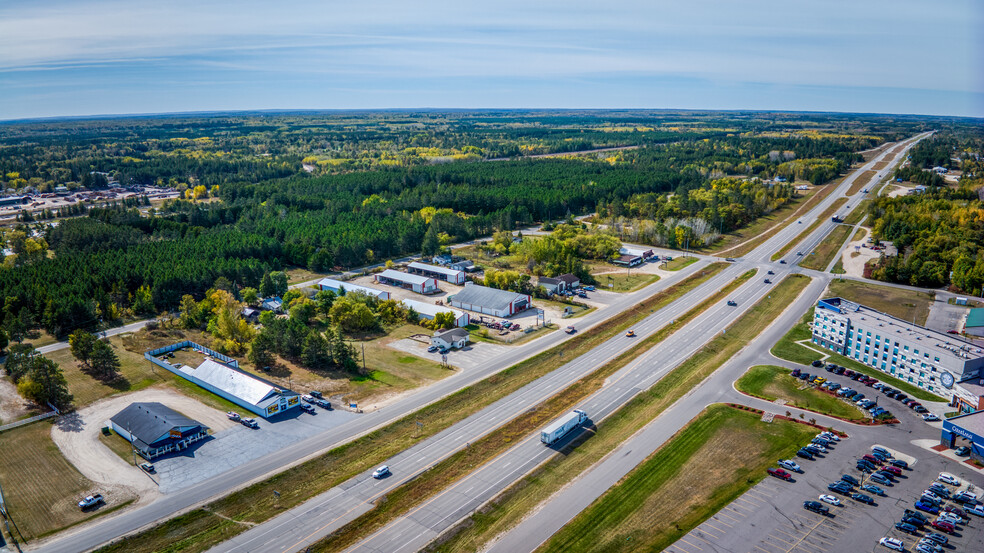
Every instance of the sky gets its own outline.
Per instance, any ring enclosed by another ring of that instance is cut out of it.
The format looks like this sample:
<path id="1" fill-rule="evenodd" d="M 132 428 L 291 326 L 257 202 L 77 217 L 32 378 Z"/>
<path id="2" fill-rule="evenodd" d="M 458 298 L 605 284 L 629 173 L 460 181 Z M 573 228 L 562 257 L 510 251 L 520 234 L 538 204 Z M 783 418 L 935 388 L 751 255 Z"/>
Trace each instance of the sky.
<path id="1" fill-rule="evenodd" d="M 468 108 L 595 108 L 736 109 L 902 113 L 984 117 L 984 0 L 627 0 L 606 2 L 573 0 L 476 1 L 200 0 L 3 0 L 0 4 L 0 120 L 87 115 L 274 109 Z"/>

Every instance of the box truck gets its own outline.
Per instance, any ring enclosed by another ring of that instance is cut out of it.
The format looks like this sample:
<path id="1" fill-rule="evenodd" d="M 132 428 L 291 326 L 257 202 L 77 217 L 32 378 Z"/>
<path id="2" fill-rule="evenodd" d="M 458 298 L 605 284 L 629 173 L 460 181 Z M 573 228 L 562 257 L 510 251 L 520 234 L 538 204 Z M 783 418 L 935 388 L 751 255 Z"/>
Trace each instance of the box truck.
<path id="1" fill-rule="evenodd" d="M 579 425 L 587 419 L 587 414 L 581 410 L 574 410 L 542 430 L 541 435 L 541 442 L 548 445 L 553 444 Z"/>

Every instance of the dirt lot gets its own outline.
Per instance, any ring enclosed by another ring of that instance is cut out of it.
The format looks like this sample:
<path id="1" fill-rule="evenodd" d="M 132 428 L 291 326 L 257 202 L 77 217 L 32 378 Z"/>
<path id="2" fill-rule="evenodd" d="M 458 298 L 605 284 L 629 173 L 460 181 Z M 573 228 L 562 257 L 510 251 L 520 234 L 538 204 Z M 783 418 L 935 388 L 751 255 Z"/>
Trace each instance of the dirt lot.
<path id="1" fill-rule="evenodd" d="M 14 384 L 4 377 L 0 382 L 0 424 L 7 424 L 13 422 L 33 413 L 32 408 L 32 404 L 23 399 L 18 393 Z"/>
<path id="2" fill-rule="evenodd" d="M 64 457 L 76 467 L 86 478 L 107 489 L 122 491 L 139 496 L 139 503 L 149 503 L 159 496 L 156 482 L 140 469 L 124 461 L 99 440 L 102 427 L 108 424 L 109 419 L 130 404 L 137 402 L 159 402 L 179 412 L 204 424 L 216 432 L 234 425 L 221 411 L 207 407 L 198 401 L 167 388 L 155 387 L 132 393 L 100 400 L 72 414 L 61 418 L 52 428 L 51 436 Z"/>

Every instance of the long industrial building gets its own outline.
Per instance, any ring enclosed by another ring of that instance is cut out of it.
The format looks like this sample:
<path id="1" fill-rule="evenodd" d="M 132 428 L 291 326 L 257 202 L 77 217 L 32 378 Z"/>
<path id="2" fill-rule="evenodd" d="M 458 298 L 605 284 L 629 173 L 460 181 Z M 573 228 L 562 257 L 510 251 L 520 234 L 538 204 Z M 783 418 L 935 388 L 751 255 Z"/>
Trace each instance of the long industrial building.
<path id="1" fill-rule="evenodd" d="M 474 284 L 468 282 L 461 291 L 452 296 L 448 300 L 452 306 L 498 317 L 508 317 L 525 310 L 531 307 L 532 299 L 530 295 L 496 289 Z"/>
<path id="2" fill-rule="evenodd" d="M 408 272 L 446 281 L 453 284 L 462 285 L 465 283 L 465 272 L 462 270 L 426 264 L 418 262 L 412 262 L 408 264 Z"/>
<path id="3" fill-rule="evenodd" d="M 437 313 L 450 313 L 455 317 L 455 327 L 463 327 L 468 325 L 470 320 L 469 315 L 465 312 L 442 305 L 407 299 L 403 299 L 401 303 L 407 308 L 411 308 L 420 315 L 422 319 L 433 320 Z"/>
<path id="4" fill-rule="evenodd" d="M 841 298 L 827 298 L 819 301 L 815 308 L 812 329 L 812 342 L 951 400 L 956 407 L 962 404 L 977 406 L 979 399 L 970 388 L 961 386 L 961 382 L 975 382 L 980 380 L 984 362 L 984 350 L 955 336 L 931 330 Z"/>
<path id="5" fill-rule="evenodd" d="M 438 284 L 437 279 L 415 274 L 410 274 L 390 269 L 387 269 L 374 275 L 375 282 L 404 288 L 420 294 L 432 294 L 440 291 Z"/>
<path id="6" fill-rule="evenodd" d="M 374 296 L 381 300 L 386 300 L 390 299 L 390 293 L 386 291 L 360 285 L 349 282 L 345 282 L 328 278 L 324 278 L 318 282 L 319 289 L 332 291 L 340 295 L 343 289 L 346 292 L 360 292 L 370 296 Z"/>

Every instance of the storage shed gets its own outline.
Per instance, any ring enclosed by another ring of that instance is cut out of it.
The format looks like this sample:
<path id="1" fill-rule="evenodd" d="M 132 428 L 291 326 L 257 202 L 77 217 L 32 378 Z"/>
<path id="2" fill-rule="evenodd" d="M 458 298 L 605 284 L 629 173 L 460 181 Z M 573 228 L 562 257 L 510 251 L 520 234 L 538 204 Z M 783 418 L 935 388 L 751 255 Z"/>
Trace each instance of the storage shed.
<path id="1" fill-rule="evenodd" d="M 398 286 L 420 294 L 432 294 L 440 291 L 436 279 L 418 274 L 410 274 L 390 269 L 387 269 L 374 275 L 375 282 L 389 285 Z"/>
<path id="2" fill-rule="evenodd" d="M 381 300 L 386 300 L 390 299 L 390 293 L 386 291 L 351 283 L 328 278 L 318 281 L 319 290 L 330 290 L 342 296 L 341 291 L 350 292 L 359 292 L 376 297 Z"/>
<path id="3" fill-rule="evenodd" d="M 458 285 L 463 285 L 465 281 L 465 271 L 457 268 L 449 268 L 416 262 L 411 262 L 408 266 L 408 272 L 442 280 Z"/>

